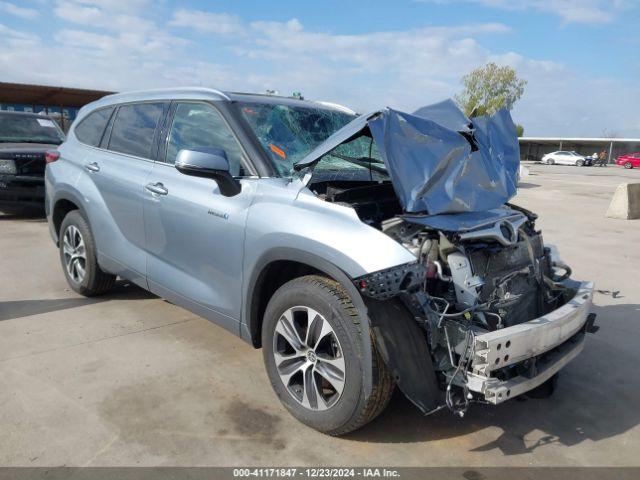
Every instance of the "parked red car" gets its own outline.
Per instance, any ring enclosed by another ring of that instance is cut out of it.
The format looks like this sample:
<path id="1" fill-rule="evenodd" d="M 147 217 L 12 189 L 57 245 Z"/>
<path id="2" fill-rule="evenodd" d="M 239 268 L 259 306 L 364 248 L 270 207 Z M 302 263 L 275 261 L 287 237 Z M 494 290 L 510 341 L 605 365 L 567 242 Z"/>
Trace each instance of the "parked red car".
<path id="1" fill-rule="evenodd" d="M 619 165 L 624 166 L 624 168 L 629 169 L 636 168 L 640 167 L 640 152 L 636 152 L 628 154 L 619 156 L 616 160 L 616 164 Z"/>

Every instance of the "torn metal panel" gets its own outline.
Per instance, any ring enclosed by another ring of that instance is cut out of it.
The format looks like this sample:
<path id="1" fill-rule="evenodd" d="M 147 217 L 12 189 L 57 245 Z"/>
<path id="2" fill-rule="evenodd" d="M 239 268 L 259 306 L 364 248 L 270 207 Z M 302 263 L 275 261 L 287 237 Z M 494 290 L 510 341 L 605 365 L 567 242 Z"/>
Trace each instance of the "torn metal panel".
<path id="1" fill-rule="evenodd" d="M 470 131 L 472 127 L 470 119 L 458 108 L 453 100 L 448 99 L 441 102 L 419 108 L 413 114 L 413 115 L 433 121 L 448 129 L 460 132 L 463 131 Z"/>
<path id="2" fill-rule="evenodd" d="M 329 138 L 294 166 L 296 170 L 312 167 L 336 147 L 361 135 L 369 135 L 373 137 L 403 209 L 408 213 L 422 213 L 432 215 L 445 213 L 480 212 L 497 208 L 507 202 L 516 192 L 519 161 L 519 148 L 515 127 L 508 112 L 504 109 L 490 117 L 481 117 L 470 120 L 450 101 L 417 110 L 420 116 L 397 111 L 389 108 L 356 118 Z"/>
<path id="3" fill-rule="evenodd" d="M 462 232 L 472 230 L 490 225 L 495 225 L 498 220 L 505 219 L 515 219 L 523 215 L 518 212 L 507 207 L 478 212 L 469 212 L 454 214 L 424 215 L 425 216 L 409 215 L 402 216 L 404 219 L 412 223 L 419 224 L 437 230 L 457 232 Z"/>
<path id="4" fill-rule="evenodd" d="M 369 127 L 387 167 L 397 195 L 406 212 L 424 212 L 431 214 L 483 211 L 499 207 L 508 201 L 516 192 L 516 175 L 519 164 L 519 153 L 516 133 L 508 112 L 504 111 L 489 118 L 474 119 L 472 132 L 465 135 L 424 118 L 388 109 L 384 113 L 369 122 Z"/>

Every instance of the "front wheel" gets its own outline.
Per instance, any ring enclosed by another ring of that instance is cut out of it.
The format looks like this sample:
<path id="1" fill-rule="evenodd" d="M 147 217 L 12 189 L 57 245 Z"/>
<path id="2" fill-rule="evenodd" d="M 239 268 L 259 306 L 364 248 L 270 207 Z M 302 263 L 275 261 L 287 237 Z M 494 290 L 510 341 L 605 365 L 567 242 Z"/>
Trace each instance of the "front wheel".
<path id="1" fill-rule="evenodd" d="M 88 297 L 102 294 L 109 290 L 115 282 L 115 276 L 104 272 L 98 264 L 95 245 L 92 233 L 87 221 L 78 210 L 73 210 L 66 215 L 62 222 L 59 234 L 59 247 L 60 259 L 67 282 L 73 290 L 80 294 Z"/>
<path id="2" fill-rule="evenodd" d="M 576 163 L 577 166 L 582 167 L 585 165 L 585 161 L 583 160 L 578 160 Z"/>
<path id="3" fill-rule="evenodd" d="M 624 164 L 624 168 L 627 169 L 632 169 L 633 167 L 632 163 L 630 162 L 625 162 Z"/>
<path id="4" fill-rule="evenodd" d="M 554 163 L 555 163 L 553 159 L 547 159 L 546 162 L 547 165 L 554 165 Z"/>
<path id="5" fill-rule="evenodd" d="M 395 386 L 391 375 L 375 348 L 375 342 L 368 331 L 363 332 L 357 311 L 348 294 L 339 283 L 324 277 L 312 275 L 298 278 L 286 283 L 275 292 L 266 309 L 262 331 L 263 356 L 268 375 L 275 392 L 288 411 L 301 422 L 324 433 L 340 435 L 356 430 L 378 416 L 387 405 Z M 374 379 L 371 395 L 366 395 L 363 383 L 363 375 L 366 371 Z M 372 347 L 372 358 L 366 361 L 363 352 L 363 337 Z"/>

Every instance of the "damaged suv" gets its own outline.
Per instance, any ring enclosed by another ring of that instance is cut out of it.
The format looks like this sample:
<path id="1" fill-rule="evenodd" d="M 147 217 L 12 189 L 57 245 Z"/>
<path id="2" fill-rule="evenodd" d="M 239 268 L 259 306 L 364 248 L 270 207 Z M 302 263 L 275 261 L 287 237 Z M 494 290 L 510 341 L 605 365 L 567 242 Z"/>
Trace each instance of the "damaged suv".
<path id="1" fill-rule="evenodd" d="M 296 418 L 317 430 L 339 436 L 372 421 L 386 406 L 396 385 L 425 415 L 446 407 L 461 416 L 474 401 L 494 404 L 550 386 L 559 370 L 582 350 L 585 332 L 597 330 L 590 312 L 593 283 L 570 280 L 570 271 L 544 243 L 533 213 L 508 202 L 516 193 L 519 150 L 514 126 L 506 110 L 488 118 L 467 119 L 449 100 L 408 114 L 387 108 L 362 116 L 338 105 L 274 96 L 227 93 L 197 88 L 115 94 L 83 107 L 55 161 L 46 167 L 46 208 L 50 228 L 69 286 L 86 296 L 106 293 L 119 276 L 220 325 L 263 350 L 266 371 L 277 397 Z"/>

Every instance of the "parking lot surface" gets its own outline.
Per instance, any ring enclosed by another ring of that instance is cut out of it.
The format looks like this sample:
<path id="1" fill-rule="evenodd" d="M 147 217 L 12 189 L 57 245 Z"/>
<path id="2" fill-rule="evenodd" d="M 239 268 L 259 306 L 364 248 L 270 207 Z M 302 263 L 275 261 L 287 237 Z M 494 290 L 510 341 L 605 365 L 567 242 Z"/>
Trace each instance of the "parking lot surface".
<path id="1" fill-rule="evenodd" d="M 618 183 L 640 180 L 639 170 L 528 165 L 532 174 L 524 177 L 515 203 L 538 212 L 546 243 L 556 244 L 576 279 L 594 280 L 598 289 L 594 299 L 600 332 L 589 336 L 584 352 L 563 371 L 555 396 L 544 400 L 513 400 L 496 407 L 473 406 L 463 420 L 444 411 L 426 418 L 397 392 L 387 410 L 372 424 L 344 438 L 327 437 L 298 423 L 280 405 L 267 380 L 260 351 L 205 320 L 133 286 L 120 282 L 112 294 L 92 299 L 82 298 L 68 289 L 44 219 L 0 216 L 0 466 L 102 466 L 161 465 L 184 466 L 306 465 L 473 466 L 640 466 L 640 376 L 637 371 L 640 357 L 640 222 L 604 218 L 610 198 Z"/>

